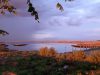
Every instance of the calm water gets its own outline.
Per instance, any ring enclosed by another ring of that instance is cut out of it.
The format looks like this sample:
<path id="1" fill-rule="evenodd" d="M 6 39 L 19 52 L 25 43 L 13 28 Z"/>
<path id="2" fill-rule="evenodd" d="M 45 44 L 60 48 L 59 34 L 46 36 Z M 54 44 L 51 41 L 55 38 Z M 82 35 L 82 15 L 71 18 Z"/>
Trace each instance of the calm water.
<path id="1" fill-rule="evenodd" d="M 68 52 L 76 49 L 74 48 L 72 48 L 71 44 L 51 44 L 53 43 L 47 44 L 48 43 L 44 44 L 45 43 L 41 44 L 29 44 L 25 46 L 16 46 L 10 45 L 9 47 L 10 49 L 23 50 L 38 50 L 42 47 L 50 47 L 48 48 L 53 47 L 59 52 Z"/>

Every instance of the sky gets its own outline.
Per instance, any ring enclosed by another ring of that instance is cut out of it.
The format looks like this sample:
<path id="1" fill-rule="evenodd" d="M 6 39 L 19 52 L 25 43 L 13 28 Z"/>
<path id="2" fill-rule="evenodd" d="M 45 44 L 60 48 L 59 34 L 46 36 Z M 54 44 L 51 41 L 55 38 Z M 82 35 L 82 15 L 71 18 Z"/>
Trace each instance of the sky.
<path id="1" fill-rule="evenodd" d="M 11 1 L 17 9 L 17 16 L 10 14 L 7 11 L 5 15 L 0 15 L 0 29 L 3 29 L 10 33 L 10 35 L 4 36 L 5 37 L 0 36 L 0 40 L 3 41 L 12 41 L 21 40 L 25 40 L 44 39 L 42 40 L 46 39 L 55 40 L 59 39 L 64 40 L 100 40 L 100 0 L 75 0 L 71 2 L 66 2 L 63 0 L 31 0 L 31 1 L 39 14 L 40 22 L 41 23 L 39 23 L 33 19 L 35 18 L 31 16 L 27 11 L 28 8 L 27 7 L 26 0 L 11 0 Z M 61 3 L 64 9 L 63 13 L 56 8 L 56 5 L 58 2 Z"/>

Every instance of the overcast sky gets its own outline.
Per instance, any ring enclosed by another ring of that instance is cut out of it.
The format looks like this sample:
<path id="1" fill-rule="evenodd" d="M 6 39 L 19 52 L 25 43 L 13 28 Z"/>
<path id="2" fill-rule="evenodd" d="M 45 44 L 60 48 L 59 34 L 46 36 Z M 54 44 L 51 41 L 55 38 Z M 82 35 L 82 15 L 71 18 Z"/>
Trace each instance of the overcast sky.
<path id="1" fill-rule="evenodd" d="M 40 19 L 40 23 L 39 23 L 33 19 L 35 18 L 29 15 L 31 14 L 27 12 L 27 7 L 26 0 L 12 0 L 13 3 L 17 9 L 17 16 L 15 16 L 12 14 L 6 13 L 8 14 L 4 15 L 5 16 L 0 15 L 0 29 L 3 29 L 9 32 L 11 34 L 4 37 L 0 37 L 0 40 L 7 41 L 22 40 L 26 40 L 43 39 L 55 39 L 78 40 L 100 40 L 100 0 L 75 0 L 72 2 L 64 2 L 64 0 L 31 0 L 34 6 L 38 12 L 39 14 Z M 63 5 L 64 9 L 64 11 L 63 12 L 59 11 L 56 7 L 57 2 L 59 2 Z"/>

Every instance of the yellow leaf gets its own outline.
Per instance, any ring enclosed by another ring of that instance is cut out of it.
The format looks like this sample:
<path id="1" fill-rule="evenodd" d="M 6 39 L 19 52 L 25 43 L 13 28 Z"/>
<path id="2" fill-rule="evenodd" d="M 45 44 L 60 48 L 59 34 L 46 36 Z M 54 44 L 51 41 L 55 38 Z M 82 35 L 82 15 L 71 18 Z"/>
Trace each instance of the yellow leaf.
<path id="1" fill-rule="evenodd" d="M 59 3 L 58 2 L 56 6 L 59 10 L 63 11 L 64 10 L 61 4 Z"/>
<path id="2" fill-rule="evenodd" d="M 12 14 L 17 15 L 17 12 L 15 11 L 12 12 L 14 13 Z"/>

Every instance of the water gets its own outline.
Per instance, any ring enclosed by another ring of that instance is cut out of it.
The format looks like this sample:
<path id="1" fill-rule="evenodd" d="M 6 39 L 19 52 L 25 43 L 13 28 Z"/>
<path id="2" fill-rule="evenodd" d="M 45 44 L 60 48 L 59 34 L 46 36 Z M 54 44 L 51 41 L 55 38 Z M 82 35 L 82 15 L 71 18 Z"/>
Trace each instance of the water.
<path id="1" fill-rule="evenodd" d="M 58 44 L 56 43 L 57 44 L 53 43 L 46 44 L 48 43 L 43 43 L 41 44 L 29 44 L 25 46 L 17 46 L 9 45 L 10 50 L 11 49 L 18 50 L 38 50 L 42 47 L 49 47 L 47 48 L 54 47 L 57 51 L 58 52 L 68 52 L 73 50 L 72 46 L 70 45 L 72 44 Z"/>

